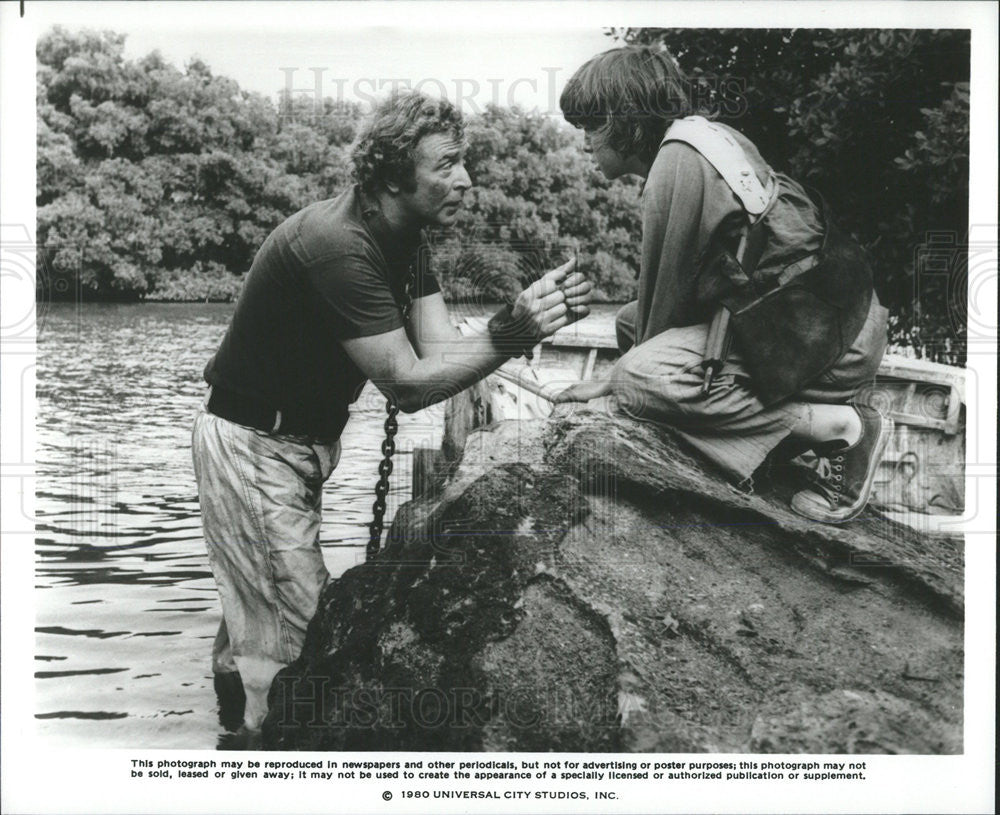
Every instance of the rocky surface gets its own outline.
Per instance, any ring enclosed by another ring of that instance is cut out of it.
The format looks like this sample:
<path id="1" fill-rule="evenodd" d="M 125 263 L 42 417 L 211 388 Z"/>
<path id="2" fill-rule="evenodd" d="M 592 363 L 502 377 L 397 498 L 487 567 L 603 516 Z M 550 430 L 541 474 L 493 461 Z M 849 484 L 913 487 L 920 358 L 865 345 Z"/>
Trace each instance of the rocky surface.
<path id="1" fill-rule="evenodd" d="M 326 589 L 299 660 L 276 677 L 264 733 L 265 749 L 893 753 L 954 753 L 962 751 L 963 678 L 963 550 L 961 540 L 928 538 L 873 513 L 841 526 L 808 523 L 786 509 L 791 486 L 776 477 L 752 496 L 740 493 L 686 452 L 667 430 L 588 407 L 563 406 L 549 420 L 501 423 L 469 436 L 462 460 L 441 490 L 402 507 L 389 534 L 391 543 L 374 562 L 351 569 Z"/>

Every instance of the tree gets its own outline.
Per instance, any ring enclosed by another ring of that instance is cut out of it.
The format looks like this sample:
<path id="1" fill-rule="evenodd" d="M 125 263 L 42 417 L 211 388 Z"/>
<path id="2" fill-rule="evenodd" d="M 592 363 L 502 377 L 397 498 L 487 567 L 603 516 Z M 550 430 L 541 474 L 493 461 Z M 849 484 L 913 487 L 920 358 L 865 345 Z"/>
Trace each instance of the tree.
<path id="1" fill-rule="evenodd" d="M 38 42 L 38 235 L 45 249 L 40 260 L 58 266 L 78 265 L 83 292 L 91 297 L 232 299 L 261 241 L 285 217 L 308 202 L 325 196 L 345 178 L 344 140 L 354 136 L 343 120 L 358 114 L 351 110 L 312 129 L 279 120 L 269 100 L 240 90 L 232 80 L 215 76 L 201 60 L 190 61 L 182 73 L 155 53 L 133 63 L 123 58 L 123 36 L 110 32 L 71 33 L 57 27 Z"/>

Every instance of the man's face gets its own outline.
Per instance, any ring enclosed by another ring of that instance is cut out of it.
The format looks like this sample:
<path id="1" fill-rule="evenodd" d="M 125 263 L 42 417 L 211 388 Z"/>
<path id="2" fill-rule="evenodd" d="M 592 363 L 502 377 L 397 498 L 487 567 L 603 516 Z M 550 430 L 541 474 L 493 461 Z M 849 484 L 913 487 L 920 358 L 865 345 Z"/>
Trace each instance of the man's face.
<path id="1" fill-rule="evenodd" d="M 616 179 L 629 171 L 624 157 L 618 152 L 608 145 L 607 141 L 608 131 L 606 127 L 598 129 L 585 129 L 585 151 L 592 156 L 604 176 L 610 180 Z"/>
<path id="2" fill-rule="evenodd" d="M 400 191 L 398 200 L 402 208 L 416 221 L 424 225 L 435 225 L 449 226 L 455 223 L 465 191 L 471 187 L 471 180 L 464 167 L 464 144 L 447 133 L 425 135 L 418 143 L 414 159 L 414 176 L 415 188 L 412 192 Z"/>

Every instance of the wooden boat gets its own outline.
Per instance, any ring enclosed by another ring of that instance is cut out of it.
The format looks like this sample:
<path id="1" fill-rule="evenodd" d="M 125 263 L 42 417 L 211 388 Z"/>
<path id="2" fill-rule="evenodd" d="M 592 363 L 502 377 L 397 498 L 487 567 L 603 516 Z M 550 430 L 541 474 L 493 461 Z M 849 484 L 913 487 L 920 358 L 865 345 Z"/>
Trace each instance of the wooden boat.
<path id="1" fill-rule="evenodd" d="M 882 363 L 874 385 L 857 397 L 891 416 L 895 423 L 894 437 L 881 463 L 871 503 L 890 517 L 929 532 L 947 531 L 947 525 L 964 511 L 965 423 L 965 369 L 887 353 Z M 413 484 L 415 496 L 434 485 L 449 462 L 458 459 L 469 431 L 496 421 L 545 417 L 553 410 L 548 398 L 573 382 L 602 377 L 619 357 L 612 313 L 593 315 L 561 330 L 535 348 L 533 361 L 511 360 L 480 384 L 452 400 L 446 408 L 443 441 L 441 450 L 419 449 L 414 451 Z M 468 316 L 458 326 L 465 334 L 484 331 L 486 317 Z"/>

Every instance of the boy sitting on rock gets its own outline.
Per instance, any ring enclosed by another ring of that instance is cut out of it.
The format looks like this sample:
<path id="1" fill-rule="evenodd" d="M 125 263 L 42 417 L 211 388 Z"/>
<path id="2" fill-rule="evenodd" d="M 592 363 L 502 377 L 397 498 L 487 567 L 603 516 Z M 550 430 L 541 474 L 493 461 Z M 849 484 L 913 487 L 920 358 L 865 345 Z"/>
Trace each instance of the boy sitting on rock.
<path id="1" fill-rule="evenodd" d="M 877 466 L 892 430 L 892 422 L 868 406 L 848 404 L 861 387 L 872 383 L 886 345 L 887 313 L 873 292 L 870 270 L 859 245 L 836 229 L 818 196 L 808 194 L 794 179 L 773 172 L 749 140 L 734 129 L 693 114 L 684 77 L 667 51 L 643 46 L 610 49 L 588 61 L 572 76 L 559 100 L 565 119 L 584 130 L 586 148 L 608 180 L 632 173 L 645 179 L 641 200 L 643 236 L 637 300 L 622 308 L 615 323 L 622 356 L 607 381 L 578 383 L 558 394 L 556 402 L 583 401 L 613 392 L 622 408 L 632 416 L 666 423 L 737 482 L 750 487 L 752 474 L 779 443 L 790 438 L 801 450 L 812 449 L 821 461 L 813 484 L 794 495 L 790 506 L 799 514 L 816 521 L 839 522 L 855 518 L 866 506 Z"/>

